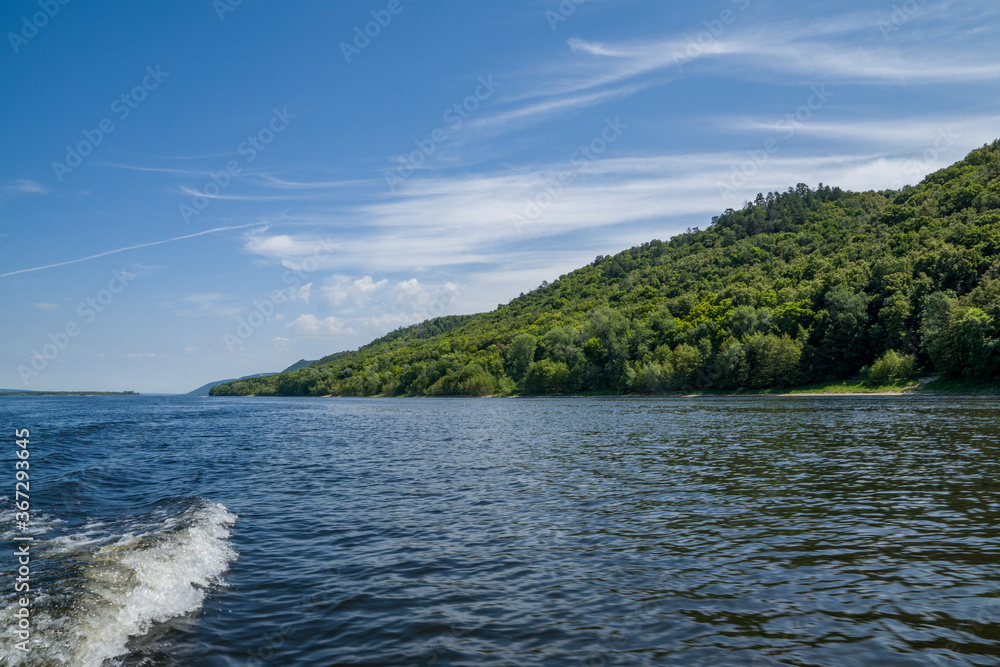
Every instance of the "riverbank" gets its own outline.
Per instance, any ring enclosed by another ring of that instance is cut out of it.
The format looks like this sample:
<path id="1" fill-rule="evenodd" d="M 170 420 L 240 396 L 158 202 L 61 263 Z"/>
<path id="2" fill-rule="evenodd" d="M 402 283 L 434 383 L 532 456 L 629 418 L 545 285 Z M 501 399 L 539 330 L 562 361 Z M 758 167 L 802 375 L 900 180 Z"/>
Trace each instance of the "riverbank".
<path id="1" fill-rule="evenodd" d="M 438 396 L 438 398 L 514 398 L 565 397 L 588 398 L 668 397 L 677 398 L 765 396 L 780 397 L 817 397 L 873 396 L 934 395 L 1000 395 L 1000 383 L 977 383 L 942 379 L 935 377 L 926 377 L 915 380 L 895 383 L 887 385 L 872 386 L 860 380 L 840 380 L 779 389 L 725 391 L 721 390 L 701 390 L 655 394 L 624 394 L 614 391 L 584 392 L 573 394 L 541 395 L 528 395 L 518 394 L 473 396 L 465 395 Z M 318 398 L 343 398 L 351 396 L 335 395 L 325 395 Z M 398 398 L 431 398 L 426 396 L 403 396 Z M 386 395 L 376 395 L 367 398 L 393 398 Z M 254 398 L 258 395 L 248 395 L 244 398 Z"/>
<path id="2" fill-rule="evenodd" d="M 880 396 L 895 396 L 917 394 L 923 395 L 946 394 L 1000 395 L 1000 383 L 977 383 L 964 381 L 943 379 L 936 377 L 926 377 L 915 380 L 876 386 L 869 385 L 860 380 L 832 381 L 801 386 L 793 388 L 727 392 L 713 391 L 691 392 L 683 395 L 692 397 L 703 396 L 830 396 L 830 397 L 867 395 Z"/>

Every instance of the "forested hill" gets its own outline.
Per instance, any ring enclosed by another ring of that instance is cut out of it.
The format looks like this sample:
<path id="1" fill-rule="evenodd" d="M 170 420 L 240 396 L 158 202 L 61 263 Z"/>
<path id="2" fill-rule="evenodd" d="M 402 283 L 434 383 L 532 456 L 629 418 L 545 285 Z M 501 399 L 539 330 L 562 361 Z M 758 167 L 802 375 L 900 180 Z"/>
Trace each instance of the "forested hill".
<path id="1" fill-rule="evenodd" d="M 212 395 L 436 395 L 547 394 L 602 390 L 649 393 L 697 389 L 760 389 L 847 378 L 861 374 L 877 382 L 903 378 L 922 372 L 983 382 L 1000 376 L 1000 141 L 972 152 L 964 161 L 930 175 L 921 184 L 898 191 L 856 193 L 821 185 L 814 190 L 802 184 L 786 192 L 761 195 L 741 210 L 728 210 L 703 231 L 691 230 L 666 242 L 654 241 L 596 261 L 486 314 L 439 318 L 397 331 L 358 350 L 332 355 L 303 370 L 216 386 Z"/>

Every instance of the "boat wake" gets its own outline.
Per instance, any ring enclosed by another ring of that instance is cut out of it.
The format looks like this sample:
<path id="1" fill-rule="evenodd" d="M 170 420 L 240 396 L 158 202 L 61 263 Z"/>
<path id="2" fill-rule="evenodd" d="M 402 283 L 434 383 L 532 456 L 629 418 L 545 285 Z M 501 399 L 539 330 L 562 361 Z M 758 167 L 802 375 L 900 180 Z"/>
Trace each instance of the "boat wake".
<path id="1" fill-rule="evenodd" d="M 237 517 L 223 506 L 195 497 L 166 502 L 143 517 L 84 525 L 74 533 L 55 537 L 40 536 L 32 543 L 32 604 L 30 652 L 25 652 L 14 647 L 17 601 L 6 595 L 0 617 L 5 639 L 0 649 L 0 663 L 25 666 L 74 665 L 89 667 L 111 665 L 128 653 L 129 642 L 148 633 L 155 625 L 199 611 L 211 586 L 224 585 L 222 578 L 237 555 L 228 541 Z"/>

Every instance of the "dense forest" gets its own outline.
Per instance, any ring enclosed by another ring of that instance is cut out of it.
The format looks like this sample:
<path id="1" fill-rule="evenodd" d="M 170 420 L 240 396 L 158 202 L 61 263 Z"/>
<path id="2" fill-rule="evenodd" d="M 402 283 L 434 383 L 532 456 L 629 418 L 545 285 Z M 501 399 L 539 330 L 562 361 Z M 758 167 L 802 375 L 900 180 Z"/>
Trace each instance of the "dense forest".
<path id="1" fill-rule="evenodd" d="M 484 314 L 439 318 L 395 331 L 355 351 L 335 354 L 297 371 L 216 386 L 212 395 L 491 395 L 596 392 L 659 393 L 697 389 L 756 390 L 859 377 L 878 385 L 925 373 L 982 383 L 1000 376 L 1000 140 L 902 190 L 855 193 L 820 184 L 815 190 L 801 184 L 782 193 L 762 194 L 739 210 L 726 210 L 705 230 L 691 229 L 667 242 L 653 241 L 594 262 Z"/>

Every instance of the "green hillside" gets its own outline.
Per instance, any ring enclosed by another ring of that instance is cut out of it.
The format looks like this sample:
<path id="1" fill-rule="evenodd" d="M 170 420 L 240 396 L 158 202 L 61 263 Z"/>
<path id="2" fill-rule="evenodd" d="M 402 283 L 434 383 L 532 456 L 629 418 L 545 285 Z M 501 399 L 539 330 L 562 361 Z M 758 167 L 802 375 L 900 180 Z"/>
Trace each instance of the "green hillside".
<path id="1" fill-rule="evenodd" d="M 814 190 L 802 184 L 786 192 L 761 195 L 741 210 L 726 210 L 705 231 L 691 230 L 666 242 L 654 241 L 596 261 L 485 314 L 439 318 L 393 332 L 355 351 L 335 354 L 299 371 L 216 386 L 212 395 L 440 395 L 547 394 L 601 391 L 653 393 L 699 389 L 729 390 L 778 388 L 862 376 L 872 383 L 886 383 L 924 372 L 967 382 L 991 382 L 1000 372 L 1000 140 L 973 152 L 964 160 L 904 190 L 856 193 L 821 185 Z"/>

